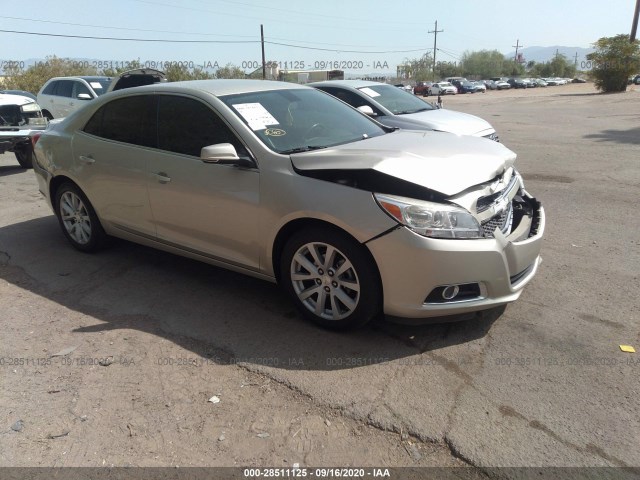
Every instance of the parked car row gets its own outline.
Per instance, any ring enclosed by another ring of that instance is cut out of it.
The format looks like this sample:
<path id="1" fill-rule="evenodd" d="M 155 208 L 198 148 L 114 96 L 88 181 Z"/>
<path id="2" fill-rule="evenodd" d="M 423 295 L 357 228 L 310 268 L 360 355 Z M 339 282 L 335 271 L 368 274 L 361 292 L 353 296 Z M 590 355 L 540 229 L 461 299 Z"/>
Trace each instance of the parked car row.
<path id="1" fill-rule="evenodd" d="M 479 118 L 439 109 L 392 85 L 355 81 L 320 82 L 309 86 L 257 80 L 204 80 L 135 87 L 98 96 L 33 139 L 35 171 L 39 190 L 48 201 L 68 242 L 79 251 L 94 252 L 105 247 L 108 236 L 123 238 L 280 284 L 303 316 L 325 327 L 340 329 L 361 325 L 382 314 L 422 322 L 429 318 L 480 311 L 515 301 L 537 272 L 546 218 L 541 204 L 527 192 L 514 164 L 517 155 L 495 140 L 495 129 Z"/>
<path id="2" fill-rule="evenodd" d="M 484 92 L 487 90 L 505 90 L 513 88 L 530 88 L 563 85 L 569 83 L 584 83 L 587 81 L 578 77 L 572 79 L 562 78 L 529 78 L 507 77 L 494 77 L 490 79 L 479 81 L 470 81 L 462 77 L 450 77 L 443 81 L 439 82 L 418 82 L 413 88 L 413 94 L 421 96 Z M 630 79 L 630 83 L 636 82 L 636 79 Z M 637 79 L 640 84 L 640 74 Z"/>

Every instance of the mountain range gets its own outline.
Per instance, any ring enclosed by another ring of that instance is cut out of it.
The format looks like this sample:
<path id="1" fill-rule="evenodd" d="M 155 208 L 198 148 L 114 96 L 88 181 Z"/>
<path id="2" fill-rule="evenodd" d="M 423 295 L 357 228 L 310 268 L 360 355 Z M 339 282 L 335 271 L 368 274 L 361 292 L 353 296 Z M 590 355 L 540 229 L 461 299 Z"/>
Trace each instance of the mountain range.
<path id="1" fill-rule="evenodd" d="M 525 62 L 534 61 L 537 63 L 547 62 L 553 59 L 556 53 L 563 55 L 571 62 L 576 60 L 576 53 L 577 55 L 577 66 L 579 70 L 587 69 L 585 65 L 587 61 L 585 56 L 595 50 L 592 48 L 572 47 L 562 46 L 550 46 L 546 47 L 538 46 L 530 46 L 518 50 L 518 53 L 523 55 Z M 511 58 L 515 58 L 515 51 L 506 54 L 506 57 Z"/>

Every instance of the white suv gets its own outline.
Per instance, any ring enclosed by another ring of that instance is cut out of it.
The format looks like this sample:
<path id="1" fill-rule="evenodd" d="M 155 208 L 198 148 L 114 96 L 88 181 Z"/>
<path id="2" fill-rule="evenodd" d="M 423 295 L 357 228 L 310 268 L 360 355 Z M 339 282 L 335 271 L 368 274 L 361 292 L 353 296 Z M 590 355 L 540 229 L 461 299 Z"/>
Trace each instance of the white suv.
<path id="1" fill-rule="evenodd" d="M 110 77 L 98 76 L 84 76 L 82 77 L 59 77 L 53 78 L 46 82 L 37 95 L 37 102 L 41 107 L 44 115 L 50 119 L 64 117 L 68 116 L 72 112 L 83 106 L 86 101 L 94 99 L 106 92 L 112 80 Z"/>
<path id="2" fill-rule="evenodd" d="M 105 93 L 110 91 L 162 82 L 166 81 L 164 73 L 160 71 L 151 69 L 138 69 L 125 72 L 114 78 L 102 76 L 58 77 L 48 80 L 37 94 L 37 101 L 41 108 L 43 115 L 49 119 L 66 117 L 71 113 L 85 105 L 86 101 L 92 100 Z"/>

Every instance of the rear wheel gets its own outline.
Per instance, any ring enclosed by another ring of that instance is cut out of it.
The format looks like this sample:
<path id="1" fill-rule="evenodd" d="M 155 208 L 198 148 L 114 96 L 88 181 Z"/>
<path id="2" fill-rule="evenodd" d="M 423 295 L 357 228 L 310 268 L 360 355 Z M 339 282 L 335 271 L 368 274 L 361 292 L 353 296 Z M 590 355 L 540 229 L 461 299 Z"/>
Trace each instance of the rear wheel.
<path id="1" fill-rule="evenodd" d="M 18 147 L 13 151 L 17 160 L 21 167 L 27 169 L 32 168 L 33 151 L 30 145 L 23 145 L 25 146 Z"/>
<path id="2" fill-rule="evenodd" d="M 58 188 L 55 197 L 55 211 L 64 234 L 73 247 L 84 252 L 91 252 L 99 250 L 105 244 L 107 237 L 91 204 L 84 194 L 75 184 L 65 183 Z"/>
<path id="3" fill-rule="evenodd" d="M 335 329 L 346 329 L 363 325 L 379 314 L 382 308 L 382 291 L 377 271 L 372 260 L 363 247 L 345 234 L 333 229 L 314 228 L 298 232 L 291 237 L 284 247 L 280 265 L 281 279 L 284 287 L 303 316 L 326 328 Z"/>

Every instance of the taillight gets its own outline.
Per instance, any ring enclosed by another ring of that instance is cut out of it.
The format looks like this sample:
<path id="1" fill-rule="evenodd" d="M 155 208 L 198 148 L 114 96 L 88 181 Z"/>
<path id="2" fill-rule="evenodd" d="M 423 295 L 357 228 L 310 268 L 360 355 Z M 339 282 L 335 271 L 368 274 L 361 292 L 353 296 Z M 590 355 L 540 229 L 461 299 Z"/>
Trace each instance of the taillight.
<path id="1" fill-rule="evenodd" d="M 42 134 L 40 133 L 36 133 L 31 136 L 31 142 L 33 147 L 35 148 L 35 146 Z"/>

